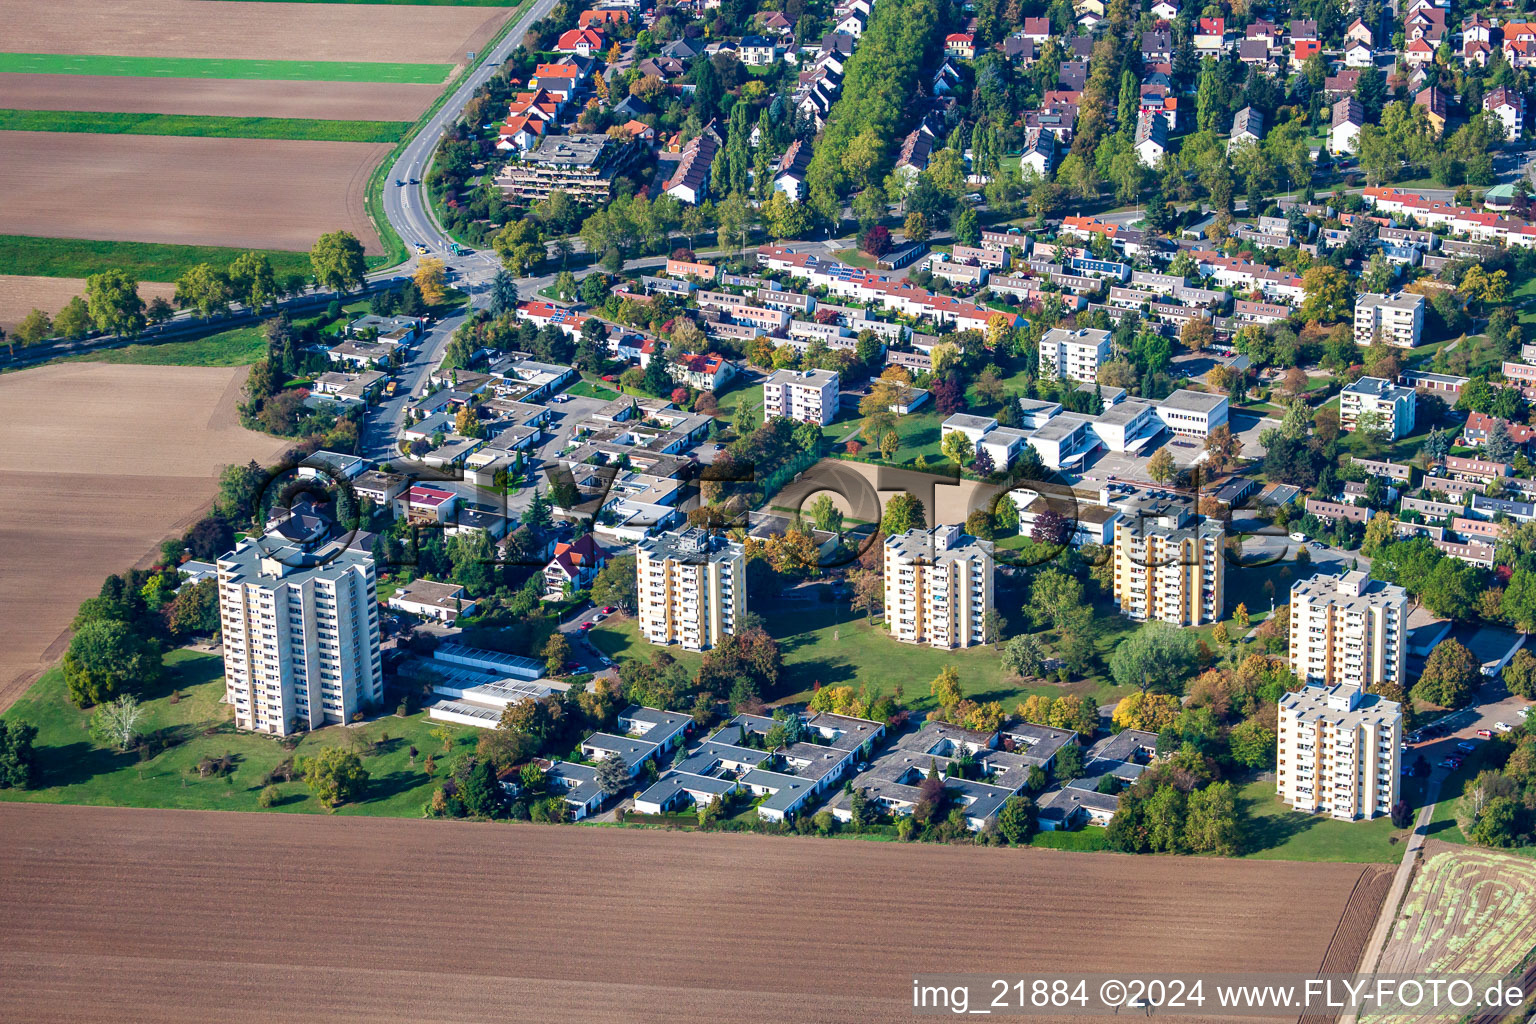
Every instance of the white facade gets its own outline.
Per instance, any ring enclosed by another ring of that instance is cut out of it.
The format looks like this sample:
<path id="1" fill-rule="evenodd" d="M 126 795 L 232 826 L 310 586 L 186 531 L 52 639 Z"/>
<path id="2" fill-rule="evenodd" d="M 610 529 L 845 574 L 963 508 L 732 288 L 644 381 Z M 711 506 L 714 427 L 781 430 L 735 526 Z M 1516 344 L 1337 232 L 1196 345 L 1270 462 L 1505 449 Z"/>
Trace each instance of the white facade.
<path id="1" fill-rule="evenodd" d="M 227 700 L 234 709 L 237 728 L 279 735 L 347 722 L 355 713 L 378 704 L 383 696 L 375 570 L 372 557 L 362 551 L 329 549 L 310 554 L 274 535 L 261 541 L 249 537 L 217 561 Z"/>
<path id="2" fill-rule="evenodd" d="M 1423 295 L 1399 292 L 1391 294 L 1360 293 L 1355 301 L 1354 340 L 1359 345 L 1370 345 L 1378 335 L 1386 343 L 1397 347 L 1410 348 L 1417 346 L 1422 334 L 1426 303 Z"/>
<path id="3" fill-rule="evenodd" d="M 636 549 L 639 632 L 651 643 L 662 645 L 678 644 L 688 650 L 701 651 L 715 647 L 725 635 L 735 633 L 745 608 L 745 556 L 742 544 L 695 527 L 643 540 Z"/>
<path id="4" fill-rule="evenodd" d="M 1294 583 L 1291 590 L 1290 636 L 1290 659 L 1292 671 L 1304 682 L 1353 685 L 1366 690 L 1382 681 L 1407 686 L 1407 634 L 1408 596 L 1404 588 L 1371 579 L 1363 572 L 1352 571 L 1339 576 L 1319 575 Z"/>
<path id="5" fill-rule="evenodd" d="M 1183 389 L 1179 389 L 1157 404 L 1156 411 L 1158 417 L 1170 431 L 1176 434 L 1201 438 L 1208 437 L 1211 431 L 1228 423 L 1229 404 L 1226 397 Z"/>
<path id="6" fill-rule="evenodd" d="M 1389 815 L 1399 793 L 1402 716 L 1399 704 L 1363 692 L 1356 686 L 1342 684 L 1331 686 L 1311 686 L 1282 696 L 1279 707 L 1277 750 L 1277 795 L 1295 809 L 1311 813 L 1323 812 L 1338 820 L 1359 820 Z"/>
<path id="7" fill-rule="evenodd" d="M 1110 333 L 1106 330 L 1054 328 L 1045 333 L 1040 342 L 1040 365 L 1042 373 L 1060 378 L 1088 382 L 1096 380 L 1099 367 L 1110 358 L 1111 350 Z"/>
<path id="8" fill-rule="evenodd" d="M 906 643 L 927 644 L 942 648 L 960 648 L 985 643 L 985 613 L 992 607 L 994 562 L 991 543 L 963 534 L 957 525 L 942 525 L 932 530 L 916 529 L 886 538 L 883 555 L 885 619 L 893 638 Z"/>
<path id="9" fill-rule="evenodd" d="M 830 424 L 835 417 L 839 403 L 840 378 L 837 371 L 780 369 L 773 374 L 763 383 L 765 421 L 774 417 L 785 417 L 804 422 L 812 422 L 824 426 Z"/>
<path id="10" fill-rule="evenodd" d="M 1340 398 L 1340 425 L 1343 430 L 1350 431 L 1356 429 L 1362 416 L 1374 415 L 1393 440 L 1410 435 L 1414 429 L 1416 410 L 1416 391 L 1412 388 L 1398 386 L 1381 378 L 1363 377 L 1341 390 Z"/>

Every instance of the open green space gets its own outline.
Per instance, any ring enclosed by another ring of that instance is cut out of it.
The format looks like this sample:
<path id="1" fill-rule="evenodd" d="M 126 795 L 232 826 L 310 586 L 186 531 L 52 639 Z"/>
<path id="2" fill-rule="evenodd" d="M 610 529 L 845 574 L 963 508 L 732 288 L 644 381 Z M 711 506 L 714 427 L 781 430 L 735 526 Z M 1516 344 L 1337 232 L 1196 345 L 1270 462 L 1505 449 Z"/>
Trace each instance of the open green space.
<path id="1" fill-rule="evenodd" d="M 267 117 L 242 117 L 109 112 L 0 109 L 0 131 L 66 132 L 105 134 L 123 134 L 376 143 L 392 143 L 399 140 L 410 126 L 410 122 Z"/>
<path id="2" fill-rule="evenodd" d="M 438 781 L 453 755 L 472 748 L 478 730 L 428 721 L 423 711 L 403 718 L 388 715 L 363 725 L 327 727 L 304 735 L 291 750 L 276 738 L 235 731 L 223 696 L 222 661 L 217 655 L 178 649 L 167 656 L 167 679 L 144 698 L 145 713 L 139 727 L 158 752 L 121 752 L 93 741 L 88 732 L 89 713 L 68 703 L 62 671 L 58 666 L 48 671 L 4 716 L 7 721 L 25 721 L 37 727 L 38 782 L 32 790 L 0 789 L 0 799 L 15 801 L 255 811 L 269 774 L 294 756 L 309 756 L 326 746 L 344 745 L 358 749 L 370 779 L 364 800 L 339 807 L 338 814 L 418 817 L 436 784 L 423 768 L 428 753 L 436 757 Z M 302 781 L 277 782 L 273 811 L 317 813 L 323 811 Z M 232 764 L 227 774 L 203 774 L 198 765 L 227 756 Z M 430 733 L 445 728 L 451 740 L 446 754 L 443 741 Z"/>
<path id="3" fill-rule="evenodd" d="M 1107 678 L 1093 677 L 1064 684 L 1022 680 L 1004 671 L 997 650 L 990 646 L 953 650 L 903 644 L 891 638 L 877 619 L 872 624 L 861 614 L 852 613 L 844 602 L 786 601 L 764 615 L 769 633 L 778 640 L 783 660 L 779 686 L 766 697 L 775 703 L 807 701 L 816 685 L 864 687 L 888 693 L 901 686 L 905 705 L 922 714 L 936 706 L 928 687 L 946 665 L 956 667 L 965 695 L 980 702 L 1001 701 L 1010 712 L 1021 699 L 1036 692 L 1055 697 L 1068 693 L 1090 694 L 1103 703 L 1115 702 L 1121 694 Z M 673 648 L 658 648 L 641 639 L 634 618 L 614 616 L 589 631 L 591 642 L 615 661 L 649 657 L 653 651 L 666 650 L 691 673 L 697 669 L 702 656 Z M 1098 640 L 1105 657 L 1124 631 L 1110 628 Z"/>
<path id="4" fill-rule="evenodd" d="M 724 393 L 716 393 L 718 417 L 728 422 L 733 420 L 738 408 L 744 404 L 753 409 L 760 420 L 763 406 L 763 389 L 761 383 L 743 387 L 735 387 Z"/>
<path id="5" fill-rule="evenodd" d="M 54 277 L 86 277 L 105 270 L 127 268 L 142 280 L 174 281 L 192 267 L 205 261 L 221 269 L 248 250 L 227 247 L 9 235 L 0 235 L 0 274 Z M 310 276 L 313 272 L 308 253 L 283 250 L 257 250 L 266 255 L 280 278 L 297 274 Z"/>
<path id="6" fill-rule="evenodd" d="M 1409 830 L 1395 828 L 1387 817 L 1364 821 L 1339 821 L 1320 814 L 1307 814 L 1291 809 L 1277 798 L 1274 781 L 1254 781 L 1240 789 L 1239 798 L 1247 817 L 1243 856 L 1254 859 L 1367 863 L 1396 863 L 1402 860 Z"/>
<path id="7" fill-rule="evenodd" d="M 154 344 L 137 344 L 71 357 L 64 361 L 82 361 L 121 364 L 228 367 L 249 365 L 266 356 L 266 343 L 259 328 L 252 326 L 235 328 L 200 338 Z"/>
<path id="8" fill-rule="evenodd" d="M 581 380 L 567 389 L 567 393 L 575 396 L 593 398 L 608 401 L 619 397 L 620 392 L 597 383 Z"/>
<path id="9" fill-rule="evenodd" d="M 316 61 L 209 58 L 141 57 L 102 55 L 15 53 L 0 53 L 0 72 L 42 74 L 67 74 L 99 76 L 338 81 L 414 84 L 442 84 L 453 69 L 453 64 L 352 61 Z"/>

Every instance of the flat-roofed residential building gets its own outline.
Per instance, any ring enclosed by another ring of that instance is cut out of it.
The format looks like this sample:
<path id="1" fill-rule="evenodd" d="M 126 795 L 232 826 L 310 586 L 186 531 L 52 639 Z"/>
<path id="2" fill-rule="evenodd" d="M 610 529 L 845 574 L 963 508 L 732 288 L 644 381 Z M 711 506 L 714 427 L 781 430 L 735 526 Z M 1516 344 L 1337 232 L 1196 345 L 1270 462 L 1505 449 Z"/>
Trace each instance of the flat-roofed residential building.
<path id="1" fill-rule="evenodd" d="M 651 643 L 661 645 L 677 644 L 689 650 L 702 651 L 716 646 L 725 635 L 734 633 L 745 611 L 745 555 L 743 545 L 722 535 L 693 527 L 646 539 L 636 546 L 637 597 L 640 634 Z"/>
<path id="2" fill-rule="evenodd" d="M 545 135 L 517 162 L 508 163 L 495 178 L 495 183 L 512 196 L 528 199 L 547 199 L 552 192 L 560 190 L 579 202 L 600 203 L 609 199 L 614 177 L 636 157 L 641 148 L 631 142 L 614 139 L 602 134 Z"/>
<path id="3" fill-rule="evenodd" d="M 765 422 L 774 417 L 784 417 L 825 426 L 832 422 L 839 407 L 840 376 L 836 371 L 822 370 L 795 370 L 786 368 L 776 371 L 763 384 Z"/>
<path id="4" fill-rule="evenodd" d="M 1290 652 L 1291 668 L 1303 682 L 1354 685 L 1366 690 L 1382 681 L 1406 685 L 1408 595 L 1402 587 L 1370 579 L 1363 571 L 1350 571 L 1338 576 L 1320 574 L 1294 583 L 1291 589 Z"/>
<path id="5" fill-rule="evenodd" d="M 1096 380 L 1098 369 L 1111 355 L 1110 332 L 1088 328 L 1052 328 L 1045 333 L 1040 342 L 1040 366 L 1043 373 L 1062 379 L 1090 382 Z"/>
<path id="6" fill-rule="evenodd" d="M 1358 295 L 1355 303 L 1354 340 L 1359 345 L 1370 345 L 1378 336 L 1387 344 L 1399 347 L 1410 348 L 1417 346 L 1421 338 L 1426 304 L 1423 295 L 1400 292 L 1386 294 L 1365 292 Z"/>
<path id="7" fill-rule="evenodd" d="M 1350 684 L 1314 685 L 1283 695 L 1279 705 L 1277 749 L 1277 789 L 1279 797 L 1295 809 L 1311 813 L 1325 813 L 1338 820 L 1368 819 L 1388 815 L 1399 797 L 1402 718 L 1400 705 Z"/>
<path id="8" fill-rule="evenodd" d="M 883 555 L 885 615 L 892 636 L 898 641 L 944 648 L 964 648 L 987 642 L 984 616 L 992 608 L 994 564 L 992 543 L 964 534 L 959 526 L 950 524 L 929 530 L 915 529 L 886 538 Z"/>
<path id="9" fill-rule="evenodd" d="M 1410 435 L 1414 427 L 1416 408 L 1416 391 L 1411 388 L 1398 386 L 1382 378 L 1363 377 L 1342 389 L 1340 396 L 1340 427 L 1345 431 L 1352 431 L 1360 426 L 1363 418 L 1370 417 L 1365 423 L 1373 422 L 1394 440 Z"/>
<path id="10" fill-rule="evenodd" d="M 1219 621 L 1224 615 L 1224 529 L 1218 521 L 1193 517 L 1185 510 L 1170 508 L 1158 514 L 1125 515 L 1114 523 L 1113 548 L 1113 593 L 1122 614 L 1136 621 L 1164 621 L 1179 626 L 1199 626 Z"/>
<path id="11" fill-rule="evenodd" d="M 281 735 L 349 721 L 354 713 L 379 704 L 383 694 L 375 566 L 368 552 L 344 548 L 339 541 L 311 552 L 274 534 L 258 539 L 248 537 L 217 561 L 227 700 L 234 710 L 236 728 Z"/>
<path id="12" fill-rule="evenodd" d="M 1201 438 L 1208 437 L 1212 430 L 1228 424 L 1229 400 L 1224 396 L 1184 389 L 1179 389 L 1157 403 L 1156 415 L 1170 431 L 1176 434 Z"/>

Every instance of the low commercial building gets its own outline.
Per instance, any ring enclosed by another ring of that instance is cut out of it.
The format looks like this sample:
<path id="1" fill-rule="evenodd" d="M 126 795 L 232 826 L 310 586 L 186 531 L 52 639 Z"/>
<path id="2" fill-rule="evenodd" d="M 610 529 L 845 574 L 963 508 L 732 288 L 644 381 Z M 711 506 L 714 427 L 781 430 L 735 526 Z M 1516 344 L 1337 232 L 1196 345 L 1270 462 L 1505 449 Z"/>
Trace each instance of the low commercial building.
<path id="1" fill-rule="evenodd" d="M 1224 396 L 1184 389 L 1179 389 L 1160 401 L 1156 407 L 1157 416 L 1172 433 L 1204 439 L 1216 428 L 1228 425 L 1229 400 Z"/>
<path id="2" fill-rule="evenodd" d="M 476 604 L 463 587 L 457 584 L 441 583 L 428 580 L 415 580 L 403 587 L 388 599 L 387 607 L 450 624 L 459 616 L 473 614 Z"/>

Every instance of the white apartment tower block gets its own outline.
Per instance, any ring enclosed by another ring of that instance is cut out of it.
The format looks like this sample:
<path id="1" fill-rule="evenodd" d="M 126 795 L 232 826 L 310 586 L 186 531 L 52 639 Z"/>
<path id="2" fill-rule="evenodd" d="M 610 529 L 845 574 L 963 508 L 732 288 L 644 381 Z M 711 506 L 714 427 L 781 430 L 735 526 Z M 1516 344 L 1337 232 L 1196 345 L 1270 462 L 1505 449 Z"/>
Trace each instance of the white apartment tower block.
<path id="1" fill-rule="evenodd" d="M 772 374 L 763 384 L 765 422 L 775 417 L 783 417 L 825 426 L 834 420 L 839 404 L 840 378 L 837 371 L 781 369 Z"/>
<path id="2" fill-rule="evenodd" d="M 892 636 L 899 641 L 948 649 L 968 647 L 986 642 L 985 615 L 993 607 L 993 544 L 963 533 L 957 525 L 942 525 L 930 530 L 916 529 L 886 538 L 883 555 L 885 617 Z"/>
<path id="3" fill-rule="evenodd" d="M 1163 621 L 1178 626 L 1199 626 L 1219 621 L 1224 615 L 1224 530 L 1220 523 L 1208 519 L 1197 522 L 1185 511 L 1171 510 L 1159 515 L 1140 515 L 1115 522 L 1113 548 L 1113 592 L 1122 614 L 1136 621 Z"/>
<path id="4" fill-rule="evenodd" d="M 1303 682 L 1354 686 L 1366 690 L 1383 681 L 1406 686 L 1408 594 L 1402 587 L 1369 579 L 1365 572 L 1351 571 L 1338 576 L 1318 575 L 1292 584 L 1289 647 L 1292 670 Z"/>
<path id="5" fill-rule="evenodd" d="M 1401 292 L 1385 294 L 1367 292 L 1358 294 L 1355 305 L 1354 340 L 1358 345 L 1370 345 L 1378 335 L 1386 344 L 1406 348 L 1416 347 L 1422 335 L 1426 303 L 1423 295 Z"/>
<path id="6" fill-rule="evenodd" d="M 1325 813 L 1338 820 L 1368 819 L 1388 815 L 1399 797 L 1402 716 L 1399 704 L 1364 692 L 1356 685 L 1340 684 L 1329 686 L 1312 685 L 1284 695 L 1279 703 L 1277 753 L 1277 793 L 1290 807 L 1310 813 Z"/>
<path id="7" fill-rule="evenodd" d="M 381 703 L 383 695 L 375 568 L 369 553 L 330 546 L 310 553 L 274 534 L 260 541 L 249 537 L 217 562 L 227 698 L 234 710 L 237 728 L 281 735 L 349 721 L 356 712 Z"/>
<path id="8" fill-rule="evenodd" d="M 1039 349 L 1040 367 L 1043 375 L 1060 379 L 1092 382 L 1096 380 L 1099 368 L 1111 355 L 1110 332 L 1088 328 L 1051 328 L 1041 339 Z"/>
<path id="9" fill-rule="evenodd" d="M 742 544 L 700 528 L 693 527 L 644 540 L 636 548 L 637 587 L 640 633 L 648 642 L 660 645 L 677 644 L 691 651 L 705 651 L 719 644 L 725 635 L 735 633 L 745 610 L 745 552 Z"/>

